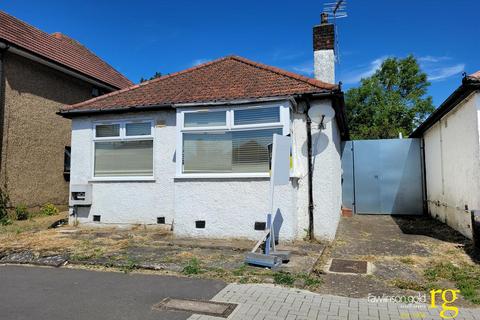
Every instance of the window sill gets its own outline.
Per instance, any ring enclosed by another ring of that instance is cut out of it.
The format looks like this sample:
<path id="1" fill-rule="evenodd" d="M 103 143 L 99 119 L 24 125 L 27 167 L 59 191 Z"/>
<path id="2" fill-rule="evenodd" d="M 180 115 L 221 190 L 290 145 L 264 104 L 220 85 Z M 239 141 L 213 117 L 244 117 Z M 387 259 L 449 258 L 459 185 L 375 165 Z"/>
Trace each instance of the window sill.
<path id="1" fill-rule="evenodd" d="M 154 182 L 157 180 L 153 177 L 100 177 L 98 178 L 93 178 L 88 181 L 92 183 L 97 182 Z"/>
<path id="2" fill-rule="evenodd" d="M 204 178 L 209 179 L 219 179 L 240 178 L 246 178 L 244 179 L 253 178 L 270 178 L 270 174 L 268 173 L 212 173 L 206 173 L 204 174 L 196 173 L 194 174 L 183 174 L 177 175 L 176 174 L 175 179 L 200 179 Z"/>

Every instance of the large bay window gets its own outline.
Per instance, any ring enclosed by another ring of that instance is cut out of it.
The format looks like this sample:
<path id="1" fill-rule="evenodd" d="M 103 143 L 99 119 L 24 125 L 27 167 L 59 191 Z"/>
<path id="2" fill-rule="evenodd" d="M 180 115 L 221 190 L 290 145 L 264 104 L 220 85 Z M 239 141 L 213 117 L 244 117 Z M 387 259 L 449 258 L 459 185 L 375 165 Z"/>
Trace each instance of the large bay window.
<path id="1" fill-rule="evenodd" d="M 273 106 L 241 107 L 228 109 L 192 110 L 179 110 L 177 114 L 178 133 L 177 150 L 181 150 L 181 161 L 177 161 L 177 176 L 181 177 L 198 176 L 267 176 L 269 169 L 269 160 L 268 145 L 272 143 L 273 134 L 285 135 L 289 133 L 289 107 Z"/>
<path id="2" fill-rule="evenodd" d="M 94 124 L 94 156 L 93 177 L 110 179 L 121 178 L 146 178 L 153 177 L 153 121 L 127 121 L 100 123 Z"/>

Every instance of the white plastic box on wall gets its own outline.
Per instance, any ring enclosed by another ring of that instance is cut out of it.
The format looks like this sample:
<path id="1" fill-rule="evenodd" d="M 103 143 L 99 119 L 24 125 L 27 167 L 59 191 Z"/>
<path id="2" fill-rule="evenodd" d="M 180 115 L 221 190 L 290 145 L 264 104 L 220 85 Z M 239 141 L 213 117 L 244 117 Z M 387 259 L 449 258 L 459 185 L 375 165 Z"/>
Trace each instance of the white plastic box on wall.
<path id="1" fill-rule="evenodd" d="M 90 184 L 73 184 L 70 188 L 70 195 L 69 202 L 70 206 L 88 206 L 92 204 L 92 185 Z"/>

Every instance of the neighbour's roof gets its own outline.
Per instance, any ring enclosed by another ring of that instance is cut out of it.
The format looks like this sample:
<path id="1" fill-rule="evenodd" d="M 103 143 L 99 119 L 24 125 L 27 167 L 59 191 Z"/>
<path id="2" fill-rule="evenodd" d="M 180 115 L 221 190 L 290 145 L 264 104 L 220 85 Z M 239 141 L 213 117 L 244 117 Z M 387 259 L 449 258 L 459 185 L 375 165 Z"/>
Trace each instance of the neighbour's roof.
<path id="1" fill-rule="evenodd" d="M 175 104 L 214 102 L 271 97 L 287 96 L 299 94 L 328 92 L 337 89 L 336 85 L 309 78 L 277 68 L 254 62 L 238 56 L 229 56 L 169 75 L 152 80 L 118 91 L 73 105 L 64 107 L 61 111 L 62 114 L 73 113 L 80 111 L 103 111 L 122 110 L 139 107 L 143 108 L 165 106 L 171 106 Z"/>
<path id="2" fill-rule="evenodd" d="M 470 75 L 469 77 L 476 78 L 480 79 L 480 70 Z"/>
<path id="3" fill-rule="evenodd" d="M 60 33 L 48 34 L 0 10 L 0 41 L 16 47 L 65 67 L 94 79 L 105 83 L 112 87 L 119 89 L 131 86 L 133 83 L 120 73 L 104 61 L 98 57 L 78 42 Z"/>
<path id="4" fill-rule="evenodd" d="M 425 132 L 452 110 L 460 103 L 469 96 L 473 92 L 480 90 L 480 71 L 463 77 L 462 83 L 440 106 L 421 124 L 410 134 L 410 138 L 418 138 L 422 137 Z"/>

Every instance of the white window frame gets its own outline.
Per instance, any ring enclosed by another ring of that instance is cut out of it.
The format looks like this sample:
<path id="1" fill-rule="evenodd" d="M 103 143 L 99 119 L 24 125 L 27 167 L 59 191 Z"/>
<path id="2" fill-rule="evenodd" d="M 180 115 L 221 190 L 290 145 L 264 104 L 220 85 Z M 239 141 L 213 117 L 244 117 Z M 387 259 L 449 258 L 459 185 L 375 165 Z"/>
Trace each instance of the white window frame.
<path id="1" fill-rule="evenodd" d="M 176 115 L 177 130 L 176 153 L 176 178 L 182 179 L 183 178 L 252 178 L 259 177 L 257 178 L 269 177 L 269 172 L 237 173 L 184 173 L 182 160 L 183 144 L 183 133 L 206 132 L 226 132 L 281 128 L 283 136 L 290 134 L 290 110 L 288 105 L 284 103 L 275 103 L 273 104 L 251 105 L 245 106 L 223 107 L 216 107 L 199 109 L 185 108 L 178 108 Z M 280 121 L 275 123 L 250 124 L 242 125 L 234 125 L 234 111 L 248 109 L 270 108 L 272 107 L 279 107 L 280 111 Z M 226 126 L 196 127 L 184 127 L 184 114 L 198 112 L 208 112 L 211 111 L 226 111 Z"/>
<path id="2" fill-rule="evenodd" d="M 94 182 L 97 181 L 155 181 L 155 129 L 154 120 L 150 118 L 145 119 L 141 118 L 136 119 L 109 120 L 99 121 L 94 121 L 92 126 L 91 165 L 91 177 L 90 181 Z M 95 143 L 100 142 L 134 141 L 149 141 L 152 140 L 152 161 L 153 167 L 151 176 L 129 176 L 95 177 Z M 126 125 L 132 123 L 140 123 L 150 123 L 150 135 L 146 135 L 126 136 Z M 120 124 L 120 132 L 119 136 L 105 137 L 96 137 L 96 127 L 100 125 L 111 125 L 114 124 Z"/>

